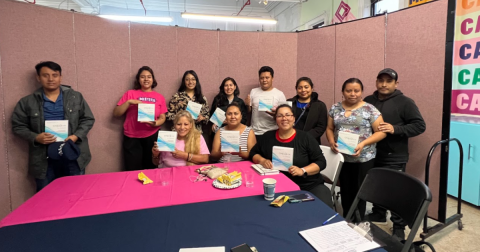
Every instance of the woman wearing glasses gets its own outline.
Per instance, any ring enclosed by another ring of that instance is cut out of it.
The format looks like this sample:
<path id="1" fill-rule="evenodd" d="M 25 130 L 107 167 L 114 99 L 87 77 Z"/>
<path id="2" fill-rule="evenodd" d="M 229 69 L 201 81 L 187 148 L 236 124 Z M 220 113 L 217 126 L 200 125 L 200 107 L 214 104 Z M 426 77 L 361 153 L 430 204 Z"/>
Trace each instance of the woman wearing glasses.
<path id="1" fill-rule="evenodd" d="M 173 167 L 208 163 L 210 152 L 201 133 L 195 128 L 194 120 L 190 113 L 186 111 L 181 111 L 176 114 L 174 121 L 174 126 L 177 136 L 175 151 L 171 152 L 158 152 L 156 141 L 152 150 L 152 161 L 156 166 L 165 167 Z"/>
<path id="2" fill-rule="evenodd" d="M 331 207 L 333 207 L 333 204 L 329 189 L 323 184 L 323 180 L 320 174 L 321 170 L 325 169 L 326 165 L 326 161 L 320 148 L 317 141 L 308 133 L 301 130 L 296 130 L 293 126 L 295 119 L 293 109 L 289 106 L 284 104 L 277 107 L 274 117 L 278 126 L 278 130 L 269 131 L 264 134 L 263 141 L 256 144 L 250 152 L 250 158 L 254 163 L 259 164 L 266 168 L 273 169 L 272 158 L 272 150 L 274 146 L 293 148 L 293 165 L 288 168 L 288 171 L 281 171 L 302 189 L 310 192 Z"/>
<path id="3" fill-rule="evenodd" d="M 191 70 L 187 70 L 182 77 L 182 81 L 177 93 L 174 94 L 171 99 L 168 106 L 168 112 L 166 115 L 167 120 L 173 121 L 178 112 L 186 110 L 189 101 L 198 103 L 202 105 L 200 112 L 197 119 L 195 121 L 195 125 L 196 129 L 202 133 L 202 124 L 207 124 L 209 121 L 209 106 L 206 97 L 203 95 L 201 85 L 198 77 L 195 71 Z"/>
<path id="4" fill-rule="evenodd" d="M 318 93 L 313 92 L 313 84 L 311 79 L 307 77 L 300 77 L 296 83 L 296 87 L 297 95 L 287 101 L 292 101 L 292 106 L 296 120 L 293 128 L 308 132 L 320 145 L 320 138 L 324 133 L 326 129 L 328 116 L 327 115 L 327 109 L 325 103 L 324 103 L 318 99 Z"/>
<path id="5" fill-rule="evenodd" d="M 235 102 L 233 102 L 226 107 L 226 120 L 227 124 L 218 131 L 215 135 L 212 146 L 211 159 L 215 161 L 224 162 L 224 157 L 226 153 L 221 152 L 221 137 L 222 133 L 226 130 L 231 131 L 238 131 L 240 139 L 240 152 L 236 153 L 228 153 L 230 156 L 230 162 L 235 162 L 242 161 L 248 159 L 250 150 L 256 143 L 256 139 L 253 130 L 249 127 L 243 124 L 241 105 Z"/>

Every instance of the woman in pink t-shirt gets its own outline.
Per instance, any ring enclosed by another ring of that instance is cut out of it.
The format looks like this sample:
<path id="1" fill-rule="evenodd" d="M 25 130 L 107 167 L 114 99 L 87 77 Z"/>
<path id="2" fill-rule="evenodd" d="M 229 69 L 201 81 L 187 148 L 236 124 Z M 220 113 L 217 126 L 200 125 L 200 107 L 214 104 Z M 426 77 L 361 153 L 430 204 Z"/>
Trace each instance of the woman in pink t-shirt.
<path id="1" fill-rule="evenodd" d="M 124 139 L 123 143 L 124 157 L 124 161 L 126 170 L 134 170 L 154 168 L 156 167 L 152 162 L 150 156 L 150 152 L 157 137 L 157 133 L 161 125 L 165 122 L 167 109 L 164 97 L 159 93 L 152 90 L 158 85 L 151 67 L 144 66 L 138 70 L 134 84 L 134 89 L 125 92 L 114 110 L 114 116 L 119 117 L 126 114 L 124 125 Z M 155 104 L 154 121 L 138 121 L 138 104 Z"/>
<path id="2" fill-rule="evenodd" d="M 179 111 L 175 117 L 174 122 L 174 127 L 177 134 L 176 146 L 174 152 L 158 152 L 156 142 L 152 149 L 152 160 L 155 165 L 162 167 L 173 167 L 208 163 L 210 152 L 201 133 L 196 129 L 194 120 L 190 113 L 186 111 Z"/>

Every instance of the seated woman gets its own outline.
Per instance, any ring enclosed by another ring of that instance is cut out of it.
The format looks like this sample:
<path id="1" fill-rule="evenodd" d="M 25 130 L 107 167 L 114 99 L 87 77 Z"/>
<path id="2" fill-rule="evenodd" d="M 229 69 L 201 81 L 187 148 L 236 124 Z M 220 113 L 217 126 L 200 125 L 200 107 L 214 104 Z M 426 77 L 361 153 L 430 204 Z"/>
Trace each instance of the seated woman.
<path id="1" fill-rule="evenodd" d="M 240 139 L 240 146 L 239 144 L 240 151 L 236 153 L 228 153 L 230 155 L 230 162 L 235 162 L 244 160 L 248 159 L 251 148 L 255 145 L 256 139 L 253 130 L 247 126 L 242 123 L 242 114 L 241 110 L 240 105 L 234 102 L 226 107 L 226 120 L 227 124 L 218 131 L 215 135 L 213 142 L 211 155 L 210 156 L 212 160 L 222 162 L 224 161 L 224 156 L 226 153 L 221 152 L 221 135 L 224 130 L 233 131 L 238 131 Z"/>
<path id="2" fill-rule="evenodd" d="M 273 168 L 272 159 L 272 150 L 274 146 L 294 148 L 293 161 L 293 165 L 289 167 L 288 172 L 282 172 L 300 187 L 301 190 L 309 191 L 329 206 L 333 208 L 333 204 L 329 189 L 323 183 L 323 179 L 319 172 L 326 168 L 326 160 L 316 140 L 308 133 L 300 130 L 296 130 L 293 126 L 295 120 L 294 113 L 289 105 L 284 104 L 277 107 L 274 117 L 278 126 L 278 130 L 269 131 L 264 134 L 263 141 L 256 144 L 250 152 L 250 159 L 255 163 L 260 164 L 264 167 L 269 169 Z"/>
<path id="3" fill-rule="evenodd" d="M 194 119 L 188 111 L 179 111 L 175 117 L 174 122 L 174 126 L 177 136 L 175 151 L 171 152 L 161 152 L 157 150 L 156 141 L 152 150 L 152 162 L 159 167 L 173 167 L 208 163 L 210 152 L 203 137 L 195 127 Z"/>
<path id="4" fill-rule="evenodd" d="M 237 84 L 235 80 L 230 77 L 226 77 L 222 82 L 219 89 L 219 93 L 214 97 L 211 109 L 209 113 L 212 117 L 217 107 L 226 112 L 227 106 L 235 101 L 240 109 L 242 117 L 241 119 L 241 123 L 246 125 L 247 121 L 247 108 L 243 100 L 239 96 L 240 92 Z M 219 127 L 215 123 L 212 126 L 212 132 L 215 133 L 217 132 Z M 221 126 L 224 127 L 226 123 Z"/>

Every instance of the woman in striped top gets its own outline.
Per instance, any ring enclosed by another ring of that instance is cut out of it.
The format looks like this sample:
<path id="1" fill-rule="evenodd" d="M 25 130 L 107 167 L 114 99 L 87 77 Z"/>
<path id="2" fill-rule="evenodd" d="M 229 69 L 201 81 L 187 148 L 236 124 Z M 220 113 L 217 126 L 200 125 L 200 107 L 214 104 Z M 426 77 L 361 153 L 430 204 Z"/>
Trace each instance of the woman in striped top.
<path id="1" fill-rule="evenodd" d="M 227 106 L 225 115 L 226 117 L 227 125 L 223 127 L 215 134 L 212 147 L 211 156 L 211 161 L 216 161 L 223 162 L 225 155 L 231 155 L 230 162 L 234 162 L 246 160 L 248 159 L 251 148 L 256 144 L 256 139 L 253 130 L 249 127 L 241 123 L 242 118 L 241 107 L 235 102 L 233 102 Z M 221 135 L 224 130 L 233 131 L 238 131 L 240 136 L 240 152 L 230 153 L 221 152 Z"/>

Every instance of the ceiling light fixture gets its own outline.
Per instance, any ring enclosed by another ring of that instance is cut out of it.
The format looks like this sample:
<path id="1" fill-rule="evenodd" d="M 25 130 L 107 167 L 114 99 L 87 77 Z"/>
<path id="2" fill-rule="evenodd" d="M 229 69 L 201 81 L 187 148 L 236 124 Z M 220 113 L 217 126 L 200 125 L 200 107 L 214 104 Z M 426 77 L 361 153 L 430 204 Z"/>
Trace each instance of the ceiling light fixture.
<path id="1" fill-rule="evenodd" d="M 201 20 L 218 21 L 232 22 L 241 23 L 264 24 L 268 24 L 273 25 L 277 23 L 277 20 L 273 19 L 261 18 L 248 17 L 240 16 L 231 16 L 213 15 L 203 14 L 185 13 L 185 12 L 181 14 L 182 18 L 191 19 Z"/>
<path id="2" fill-rule="evenodd" d="M 170 17 L 163 17 L 143 16 L 131 16 L 111 15 L 97 15 L 100 17 L 113 20 L 131 21 L 136 22 L 171 22 L 174 20 Z"/>

